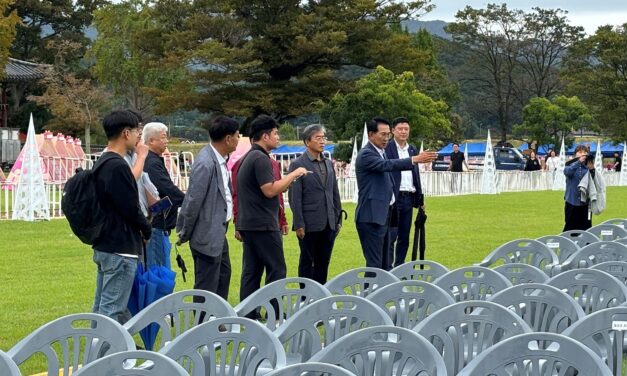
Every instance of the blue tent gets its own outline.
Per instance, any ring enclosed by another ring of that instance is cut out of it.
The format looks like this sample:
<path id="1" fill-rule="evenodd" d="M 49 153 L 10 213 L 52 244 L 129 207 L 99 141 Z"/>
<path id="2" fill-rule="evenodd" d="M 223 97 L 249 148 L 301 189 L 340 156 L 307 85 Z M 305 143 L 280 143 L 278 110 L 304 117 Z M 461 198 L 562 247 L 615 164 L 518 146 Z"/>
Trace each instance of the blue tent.
<path id="1" fill-rule="evenodd" d="M 552 144 L 548 144 L 546 145 L 541 145 L 536 151 L 538 155 L 547 155 L 550 149 L 554 149 L 554 145 Z M 528 143 L 523 143 L 522 145 L 518 147 L 518 150 L 522 152 L 527 150 L 530 148 L 529 147 Z M 556 153 L 559 154 L 559 150 L 556 150 Z"/>
<path id="2" fill-rule="evenodd" d="M 460 152 L 464 153 L 466 149 L 466 144 L 468 147 L 468 156 L 485 156 L 486 142 L 477 142 L 475 143 L 465 143 L 461 144 L 459 148 Z M 454 144 L 450 143 L 438 151 L 438 154 L 444 156 L 449 156 L 453 151 L 453 145 Z"/>
<path id="3" fill-rule="evenodd" d="M 278 155 L 299 155 L 305 152 L 306 148 L 304 145 L 297 145 L 299 146 L 291 145 L 286 145 L 284 144 L 270 152 L 271 154 Z M 335 146 L 334 144 L 329 144 L 324 147 L 324 151 L 332 155 L 334 150 Z"/>
<path id="4" fill-rule="evenodd" d="M 611 142 L 607 141 L 601 144 L 601 152 L 604 157 L 611 157 L 615 151 L 621 153 L 623 150 L 623 144 L 615 144 Z M 597 146 L 597 142 L 591 142 L 589 143 L 583 143 L 575 144 L 566 150 L 566 154 L 573 155 L 574 151 L 579 144 L 588 144 L 590 147 L 590 152 L 594 154 L 596 151 Z M 537 151 L 539 155 L 544 155 L 548 154 L 549 149 L 553 148 L 552 144 L 548 145 L 543 145 L 539 147 Z M 523 151 L 529 149 L 528 144 L 524 142 L 517 150 Z M 559 147 L 556 151 L 559 155 Z"/>

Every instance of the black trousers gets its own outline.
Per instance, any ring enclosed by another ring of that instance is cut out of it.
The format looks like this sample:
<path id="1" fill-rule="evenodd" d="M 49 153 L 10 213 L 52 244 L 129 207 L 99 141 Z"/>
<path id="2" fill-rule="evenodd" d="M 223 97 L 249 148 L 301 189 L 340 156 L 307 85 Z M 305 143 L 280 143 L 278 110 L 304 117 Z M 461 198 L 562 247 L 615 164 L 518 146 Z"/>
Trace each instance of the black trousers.
<path id="1" fill-rule="evenodd" d="M 574 206 L 565 201 L 565 225 L 563 231 L 576 230 L 582 230 L 584 231 L 592 227 L 592 222 L 589 216 L 589 210 L 588 205 L 578 206 Z"/>
<path id="2" fill-rule="evenodd" d="M 223 249 L 221 254 L 215 257 L 205 255 L 192 248 L 191 251 L 194 263 L 194 272 L 195 276 L 194 289 L 206 290 L 215 293 L 228 301 L 229 286 L 231 277 L 231 267 L 229 253 L 228 241 L 225 236 Z"/>
<path id="3" fill-rule="evenodd" d="M 393 261 L 393 266 L 395 267 L 404 264 L 409 246 L 410 231 L 412 227 L 413 211 L 414 193 L 408 193 L 402 192 L 396 200 L 396 205 L 398 216 L 398 220 L 396 226 L 389 226 L 390 238 L 390 257 Z"/>
<path id="4" fill-rule="evenodd" d="M 392 260 L 390 256 L 389 235 L 389 227 L 392 211 L 390 206 L 387 216 L 386 224 L 382 225 L 374 223 L 357 222 L 356 226 L 367 267 L 374 267 L 386 270 L 392 269 Z"/>
<path id="5" fill-rule="evenodd" d="M 261 279 L 264 272 L 266 273 L 265 284 L 267 284 L 282 279 L 286 277 L 286 264 L 283 251 L 283 245 L 280 231 L 240 231 L 243 241 L 243 249 L 242 270 L 240 290 L 240 302 L 260 288 Z"/>
<path id="6" fill-rule="evenodd" d="M 327 280 L 329 264 L 335 239 L 337 232 L 328 226 L 325 230 L 312 232 L 306 232 L 303 239 L 299 239 L 300 253 L 298 272 L 299 277 L 309 278 L 321 284 L 325 284 Z"/>

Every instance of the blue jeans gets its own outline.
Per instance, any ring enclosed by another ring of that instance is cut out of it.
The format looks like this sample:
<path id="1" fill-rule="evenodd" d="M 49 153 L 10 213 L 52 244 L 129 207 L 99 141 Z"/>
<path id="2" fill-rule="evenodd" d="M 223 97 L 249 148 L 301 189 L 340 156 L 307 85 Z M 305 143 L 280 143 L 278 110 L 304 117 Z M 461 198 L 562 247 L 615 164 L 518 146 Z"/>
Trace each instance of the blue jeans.
<path id="1" fill-rule="evenodd" d="M 171 244 L 169 240 L 169 231 L 167 232 L 161 229 L 153 228 L 151 236 L 149 240 L 146 244 L 146 265 L 147 269 L 153 266 L 165 266 L 169 269 L 171 268 L 170 263 L 170 256 Z"/>
<path id="2" fill-rule="evenodd" d="M 109 317 L 123 324 L 129 317 L 127 309 L 128 302 L 136 272 L 138 259 L 121 256 L 113 253 L 102 252 L 94 250 L 93 260 L 97 266 L 96 292 L 94 301 L 93 312 Z"/>

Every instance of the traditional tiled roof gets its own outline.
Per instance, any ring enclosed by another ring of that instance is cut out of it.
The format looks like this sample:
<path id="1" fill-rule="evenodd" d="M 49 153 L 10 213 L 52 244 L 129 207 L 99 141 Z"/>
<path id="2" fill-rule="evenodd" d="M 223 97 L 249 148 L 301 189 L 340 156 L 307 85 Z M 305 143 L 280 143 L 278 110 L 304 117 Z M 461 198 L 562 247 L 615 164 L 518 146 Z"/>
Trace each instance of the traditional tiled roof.
<path id="1" fill-rule="evenodd" d="M 0 82 L 15 82 L 32 81 L 43 78 L 45 75 L 43 69 L 44 65 L 34 63 L 11 58 L 10 57 L 5 67 L 5 72 L 4 76 L 0 76 Z"/>

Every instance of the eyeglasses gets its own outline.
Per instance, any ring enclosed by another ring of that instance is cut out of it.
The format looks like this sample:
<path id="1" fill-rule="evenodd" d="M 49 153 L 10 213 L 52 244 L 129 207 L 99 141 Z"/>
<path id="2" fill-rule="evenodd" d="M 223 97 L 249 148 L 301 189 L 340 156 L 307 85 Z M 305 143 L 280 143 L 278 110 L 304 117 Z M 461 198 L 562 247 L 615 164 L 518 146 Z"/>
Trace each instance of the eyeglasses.
<path id="1" fill-rule="evenodd" d="M 393 136 L 394 135 L 390 132 L 377 132 L 376 134 L 380 137 L 387 139 L 391 139 Z"/>
<path id="2" fill-rule="evenodd" d="M 315 141 L 321 142 L 322 141 L 326 141 L 329 139 L 325 136 L 318 136 L 311 138 Z"/>

